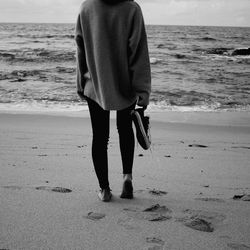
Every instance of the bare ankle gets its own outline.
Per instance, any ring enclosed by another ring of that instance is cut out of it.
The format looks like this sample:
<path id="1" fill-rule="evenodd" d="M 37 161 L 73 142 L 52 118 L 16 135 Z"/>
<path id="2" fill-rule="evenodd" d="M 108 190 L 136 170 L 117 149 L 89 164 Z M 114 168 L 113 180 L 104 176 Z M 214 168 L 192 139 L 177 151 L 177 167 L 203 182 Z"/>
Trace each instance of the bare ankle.
<path id="1" fill-rule="evenodd" d="M 132 174 L 124 174 L 123 177 L 124 180 L 131 180 L 132 182 Z"/>

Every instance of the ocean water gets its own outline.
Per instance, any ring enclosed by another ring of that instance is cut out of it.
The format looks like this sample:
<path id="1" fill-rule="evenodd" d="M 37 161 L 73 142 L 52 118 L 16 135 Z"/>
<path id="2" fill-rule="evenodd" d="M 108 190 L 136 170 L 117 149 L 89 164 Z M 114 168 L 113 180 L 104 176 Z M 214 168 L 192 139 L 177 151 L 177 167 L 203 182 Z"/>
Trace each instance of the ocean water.
<path id="1" fill-rule="evenodd" d="M 148 39 L 152 72 L 152 92 L 149 109 L 153 111 L 167 110 L 182 111 L 250 111 L 250 59 L 249 50 L 245 50 L 242 56 L 238 49 L 245 49 L 250 47 L 250 28 L 228 27 L 159 26 L 147 26 Z M 43 111 L 64 111 L 68 110 L 77 111 L 86 109 L 86 103 L 80 101 L 76 93 L 75 85 L 76 77 L 76 67 L 74 33 L 74 24 L 0 24 L 0 110 Z"/>

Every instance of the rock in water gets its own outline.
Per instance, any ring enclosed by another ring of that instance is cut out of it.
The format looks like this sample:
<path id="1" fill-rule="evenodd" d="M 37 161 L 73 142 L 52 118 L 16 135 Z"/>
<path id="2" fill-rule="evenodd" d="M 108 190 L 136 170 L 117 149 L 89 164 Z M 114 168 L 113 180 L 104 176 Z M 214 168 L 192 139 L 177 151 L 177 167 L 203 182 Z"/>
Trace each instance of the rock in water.
<path id="1" fill-rule="evenodd" d="M 246 55 L 250 55 L 250 48 L 243 48 L 241 49 L 236 49 L 232 52 L 232 56 L 242 55 L 242 56 Z"/>
<path id="2" fill-rule="evenodd" d="M 248 194 L 249 195 L 244 195 L 241 199 L 241 200 L 246 201 L 250 201 L 250 195 Z"/>
<path id="3" fill-rule="evenodd" d="M 231 49 L 229 48 L 212 48 L 214 49 L 210 49 L 206 52 L 209 54 L 213 54 L 222 55 L 228 54 L 228 51 Z"/>
<path id="4" fill-rule="evenodd" d="M 194 218 L 196 219 L 193 219 L 189 221 L 187 221 L 184 225 L 191 228 L 199 231 L 208 232 L 213 232 L 214 230 L 214 229 L 211 224 L 211 223 L 208 222 L 203 219 L 198 218 Z"/>
<path id="5" fill-rule="evenodd" d="M 239 200 L 243 198 L 244 196 L 244 194 L 239 194 L 241 195 L 234 195 L 233 198 L 235 200 Z"/>
<path id="6" fill-rule="evenodd" d="M 235 200 L 250 201 L 250 194 L 243 194 L 239 195 L 234 195 L 233 199 Z"/>

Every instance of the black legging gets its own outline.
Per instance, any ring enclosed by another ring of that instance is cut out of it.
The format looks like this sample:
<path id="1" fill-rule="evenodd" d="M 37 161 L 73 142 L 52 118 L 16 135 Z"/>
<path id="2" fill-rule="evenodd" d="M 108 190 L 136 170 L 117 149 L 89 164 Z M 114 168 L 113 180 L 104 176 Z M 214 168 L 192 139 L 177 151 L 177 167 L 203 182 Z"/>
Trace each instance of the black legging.
<path id="1" fill-rule="evenodd" d="M 87 101 L 89 109 L 92 126 L 93 135 L 92 148 L 92 157 L 95 170 L 99 183 L 101 189 L 109 188 L 108 173 L 108 156 L 107 151 L 108 147 L 110 124 L 110 112 L 103 109 L 95 102 L 87 97 Z M 131 106 L 123 110 L 117 112 L 117 119 L 116 119 L 119 136 L 120 149 L 122 161 L 123 169 L 123 174 L 132 174 L 132 170 L 134 157 L 134 149 L 135 143 L 134 134 L 132 126 L 131 111 L 135 107 L 135 103 Z"/>

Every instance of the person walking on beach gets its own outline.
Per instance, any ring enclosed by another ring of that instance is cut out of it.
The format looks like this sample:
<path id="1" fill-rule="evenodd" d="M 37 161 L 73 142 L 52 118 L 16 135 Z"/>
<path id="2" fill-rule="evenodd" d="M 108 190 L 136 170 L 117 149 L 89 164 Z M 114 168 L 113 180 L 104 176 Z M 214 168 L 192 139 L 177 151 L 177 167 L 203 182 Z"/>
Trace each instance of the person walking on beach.
<path id="1" fill-rule="evenodd" d="M 108 156 L 107 152 L 109 137 L 110 110 L 117 110 L 117 117 L 116 122 L 119 135 L 119 140 L 123 171 L 123 186 L 120 198 L 133 199 L 132 171 L 133 165 L 135 140 L 132 126 L 131 111 L 135 108 L 136 104 L 146 108 L 149 103 L 149 98 L 151 90 L 151 74 L 147 40 L 144 21 L 140 6 L 136 2 L 127 0 L 87 0 L 82 3 L 77 20 L 75 38 L 77 46 L 77 93 L 83 99 L 87 101 L 90 115 L 93 134 L 92 147 L 92 157 L 95 170 L 99 183 L 101 189 L 97 196 L 103 201 L 109 202 L 112 196 L 108 176 Z"/>

